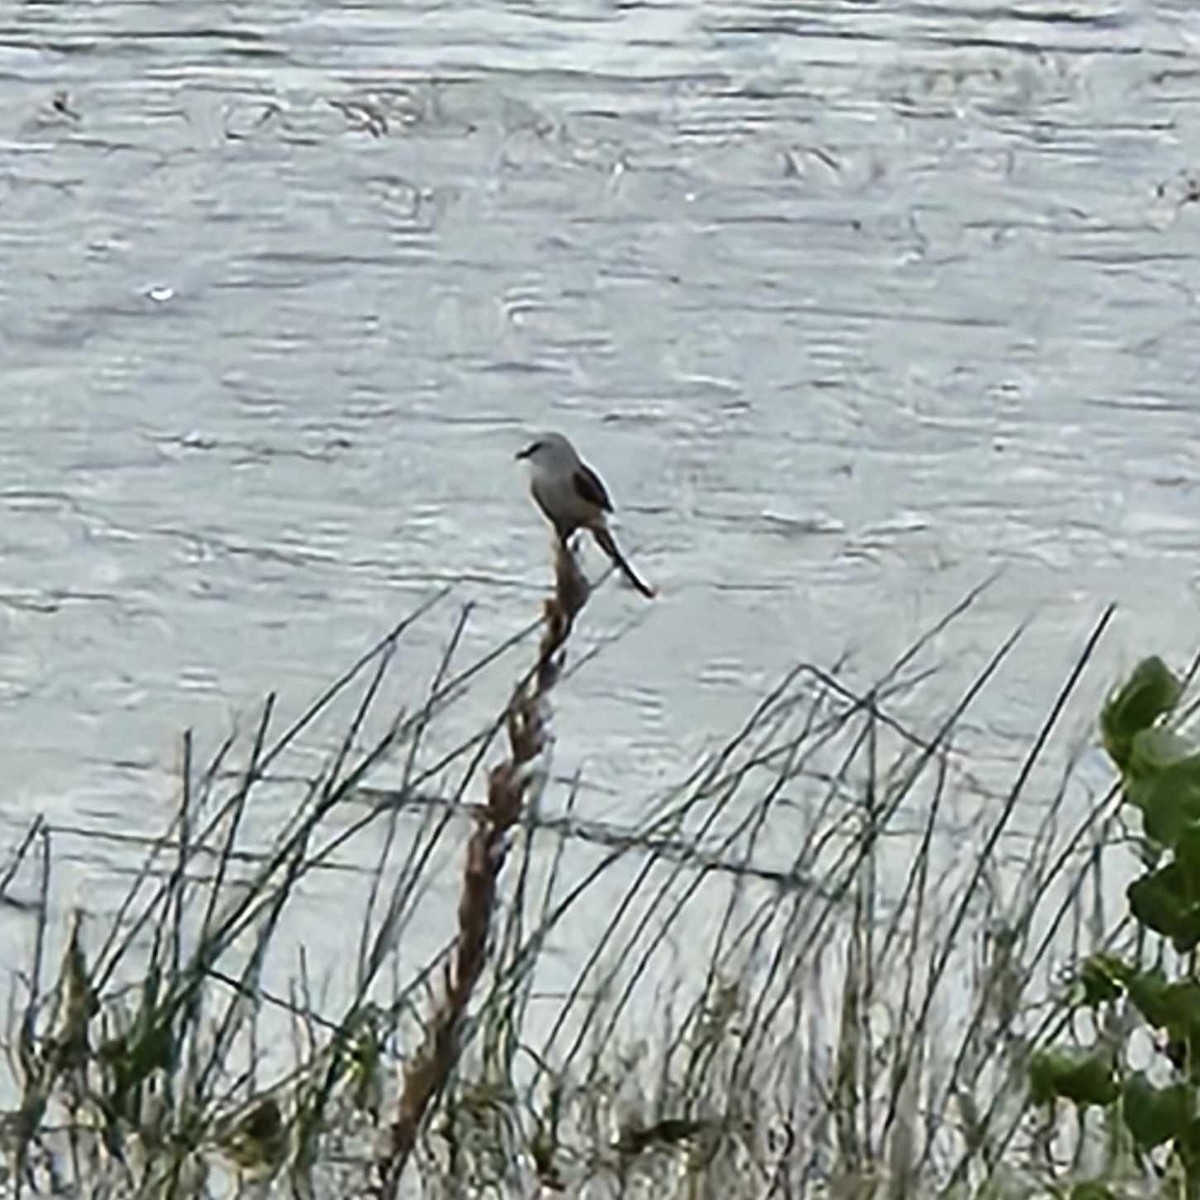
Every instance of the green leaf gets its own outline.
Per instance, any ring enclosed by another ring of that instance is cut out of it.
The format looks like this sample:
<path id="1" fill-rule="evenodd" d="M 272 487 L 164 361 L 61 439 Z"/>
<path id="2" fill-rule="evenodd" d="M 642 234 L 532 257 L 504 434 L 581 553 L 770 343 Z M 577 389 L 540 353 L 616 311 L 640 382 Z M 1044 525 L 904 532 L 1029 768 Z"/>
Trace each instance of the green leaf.
<path id="1" fill-rule="evenodd" d="M 1055 1082 L 1057 1077 L 1056 1055 L 1052 1050 L 1037 1053 L 1032 1057 L 1029 1067 L 1030 1098 L 1033 1105 L 1038 1106 L 1051 1105 L 1057 1097 Z"/>
<path id="2" fill-rule="evenodd" d="M 1193 1047 L 1200 1043 L 1200 982 L 1189 979 L 1170 984 L 1163 994 L 1170 1018 L 1166 1028 L 1169 1036 L 1174 1040 L 1187 1042 Z"/>
<path id="3" fill-rule="evenodd" d="M 1200 1120 L 1193 1117 L 1185 1123 L 1185 1127 L 1175 1142 L 1175 1147 L 1186 1168 L 1193 1172 L 1200 1161 Z M 1194 1098 L 1190 1112 L 1194 1111 Z"/>
<path id="4" fill-rule="evenodd" d="M 1151 657 L 1141 661 L 1127 681 L 1105 704 L 1101 718 L 1101 729 L 1105 748 L 1119 769 L 1124 770 L 1129 763 L 1133 739 L 1139 732 L 1150 727 L 1165 713 L 1171 710 L 1178 702 L 1182 689 L 1180 683 L 1159 657 Z"/>
<path id="5" fill-rule="evenodd" d="M 1175 844 L 1176 859 L 1185 875 L 1185 884 L 1188 894 L 1194 899 L 1200 899 L 1200 822 L 1193 821 L 1182 828 Z"/>
<path id="6" fill-rule="evenodd" d="M 1182 872 L 1175 864 L 1171 863 L 1132 882 L 1127 889 L 1127 895 L 1133 915 L 1141 923 L 1154 931 L 1169 937 L 1182 923 L 1188 900 L 1182 890 Z"/>
<path id="7" fill-rule="evenodd" d="M 1034 1056 L 1029 1069 L 1031 1098 L 1035 1104 L 1047 1104 L 1059 1096 L 1081 1107 L 1090 1105 L 1105 1106 L 1116 1100 L 1118 1089 L 1110 1058 L 1107 1054 L 1098 1054 L 1069 1050 L 1042 1051 Z"/>
<path id="8" fill-rule="evenodd" d="M 1135 1006 L 1149 1024 L 1157 1028 L 1164 1029 L 1170 1024 L 1172 1017 L 1167 980 L 1160 968 L 1154 968 L 1130 976 L 1127 981 L 1128 993 Z"/>
<path id="9" fill-rule="evenodd" d="M 1142 877 L 1128 886 L 1127 895 L 1132 913 L 1137 920 L 1148 928 L 1169 938 L 1180 953 L 1187 952 L 1200 944 L 1200 903 L 1189 895 L 1188 874 L 1180 864 L 1173 862 L 1166 866 Z"/>
<path id="10" fill-rule="evenodd" d="M 1162 768 L 1130 779 L 1125 792 L 1125 799 L 1142 813 L 1145 834 L 1160 845 L 1174 847 L 1185 829 L 1200 820 L 1200 756 L 1190 755 Z"/>
<path id="11" fill-rule="evenodd" d="M 1117 1000 L 1124 991 L 1125 983 L 1130 973 L 1129 967 L 1120 959 L 1108 954 L 1095 954 L 1085 961 L 1080 969 L 1078 979 L 1082 989 L 1082 1004 L 1092 1008 Z"/>
<path id="12" fill-rule="evenodd" d="M 1125 1123 L 1136 1144 L 1143 1150 L 1149 1150 L 1185 1135 L 1193 1114 L 1195 1102 L 1192 1088 L 1184 1083 L 1155 1089 L 1143 1072 L 1137 1072 L 1126 1081 L 1122 1095 L 1123 1104 L 1122 1109 Z"/>

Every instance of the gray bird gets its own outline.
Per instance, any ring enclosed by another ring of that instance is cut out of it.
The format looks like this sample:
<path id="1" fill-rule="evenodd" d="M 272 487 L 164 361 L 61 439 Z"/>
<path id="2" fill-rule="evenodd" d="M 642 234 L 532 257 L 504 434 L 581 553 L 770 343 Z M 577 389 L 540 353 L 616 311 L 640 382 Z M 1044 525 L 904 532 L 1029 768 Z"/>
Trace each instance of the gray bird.
<path id="1" fill-rule="evenodd" d="M 639 578 L 619 550 L 607 525 L 607 515 L 613 511 L 611 500 L 601 479 L 579 456 L 567 438 L 558 433 L 548 432 L 540 435 L 515 456 L 529 465 L 531 493 L 538 506 L 553 526 L 560 541 L 566 549 L 569 538 L 580 528 L 587 529 L 614 564 L 643 596 L 651 599 L 656 592 Z"/>

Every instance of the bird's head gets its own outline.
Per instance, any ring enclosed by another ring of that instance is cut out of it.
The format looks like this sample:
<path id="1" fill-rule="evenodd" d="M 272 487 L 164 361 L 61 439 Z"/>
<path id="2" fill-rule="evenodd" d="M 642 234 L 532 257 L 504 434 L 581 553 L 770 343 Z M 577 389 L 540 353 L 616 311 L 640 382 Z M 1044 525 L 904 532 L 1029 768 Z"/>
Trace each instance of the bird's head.
<path id="1" fill-rule="evenodd" d="M 516 459 L 526 461 L 535 466 L 569 465 L 575 457 L 574 451 L 567 439 L 560 434 L 554 433 L 542 433 L 516 454 Z"/>

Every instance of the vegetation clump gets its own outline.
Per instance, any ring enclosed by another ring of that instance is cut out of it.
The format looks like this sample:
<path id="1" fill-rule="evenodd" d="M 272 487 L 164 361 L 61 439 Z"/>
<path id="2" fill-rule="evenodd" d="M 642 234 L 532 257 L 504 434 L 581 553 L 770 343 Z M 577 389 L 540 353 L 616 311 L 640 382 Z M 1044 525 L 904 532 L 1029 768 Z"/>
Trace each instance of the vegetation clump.
<path id="1" fill-rule="evenodd" d="M 1105 611 L 1012 773 L 999 787 L 970 754 L 970 716 L 1021 636 L 1019 630 L 990 656 L 956 701 L 938 710 L 930 697 L 935 642 L 979 597 L 973 594 L 865 687 L 846 665 L 793 664 L 716 751 L 627 827 L 579 813 L 579 780 L 553 781 L 550 695 L 589 659 L 566 651 L 590 591 L 569 553 L 557 556 L 554 590 L 538 620 L 472 661 L 460 662 L 471 609 L 456 612 L 419 701 L 395 667 L 410 631 L 445 610 L 440 596 L 401 622 L 290 723 L 270 696 L 253 724 L 199 765 L 190 734 L 183 742 L 179 803 L 165 830 L 143 842 L 142 860 L 115 912 L 59 914 L 54 903 L 57 853 L 77 832 L 37 820 L 0 871 L 9 920 L 27 924 L 30 958 L 10 979 L 8 1110 L 0 1127 L 5 1194 L 93 1197 L 508 1195 L 719 1197 L 1137 1196 L 1167 1184 L 1195 1196 L 1200 1135 L 1195 1099 L 1200 990 L 1193 974 L 1200 924 L 1200 759 L 1180 731 L 1183 686 L 1158 659 L 1143 664 L 1105 706 L 1100 732 L 1117 777 L 1108 795 L 1093 796 L 1052 750 L 1112 615 Z M 488 681 L 517 677 L 500 709 L 454 739 Z M 312 935 L 335 910 L 336 950 L 323 956 Z M 1126 812 L 1143 823 L 1138 860 L 1121 838 Z M 445 889 L 447 862 L 457 863 L 456 900 Z M 1128 915 L 1109 912 L 1127 882 Z"/>
<path id="2" fill-rule="evenodd" d="M 1158 657 L 1145 659 L 1105 706 L 1100 720 L 1104 747 L 1120 777 L 1120 797 L 1140 820 L 1140 873 L 1127 887 L 1129 921 L 1135 931 L 1128 953 L 1098 952 L 1080 962 L 1077 973 L 1078 1005 L 1092 1014 L 1093 1036 L 1090 1044 L 1044 1049 L 1030 1063 L 1032 1100 L 1049 1108 L 1064 1100 L 1083 1114 L 1089 1107 L 1103 1111 L 1120 1136 L 1114 1143 L 1110 1172 L 1123 1142 L 1154 1176 L 1162 1176 L 1175 1194 L 1200 1198 L 1200 988 L 1195 951 L 1200 943 L 1200 753 L 1173 722 L 1185 688 Z M 1089 1195 L 1116 1194 L 1100 1181 L 1093 1181 Z"/>

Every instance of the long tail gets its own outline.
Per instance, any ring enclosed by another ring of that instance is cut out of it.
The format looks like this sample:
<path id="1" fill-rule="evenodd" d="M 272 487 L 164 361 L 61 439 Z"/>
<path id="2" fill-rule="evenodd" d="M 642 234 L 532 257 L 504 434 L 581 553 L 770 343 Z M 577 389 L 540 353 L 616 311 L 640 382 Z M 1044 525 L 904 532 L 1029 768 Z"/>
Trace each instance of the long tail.
<path id="1" fill-rule="evenodd" d="M 626 578 L 647 599 L 655 598 L 656 591 L 643 581 L 639 577 L 621 553 L 610 531 L 604 525 L 588 526 L 597 543 Z"/>

